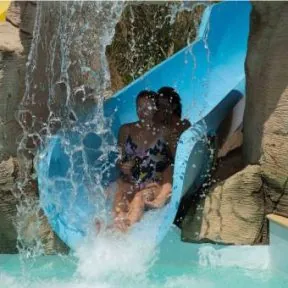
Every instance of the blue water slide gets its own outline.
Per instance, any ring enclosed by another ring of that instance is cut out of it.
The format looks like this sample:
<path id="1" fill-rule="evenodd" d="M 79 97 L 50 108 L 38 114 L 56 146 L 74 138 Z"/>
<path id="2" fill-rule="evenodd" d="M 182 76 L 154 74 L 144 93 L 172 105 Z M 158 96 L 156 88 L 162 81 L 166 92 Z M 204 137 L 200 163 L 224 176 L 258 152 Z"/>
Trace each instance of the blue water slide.
<path id="1" fill-rule="evenodd" d="M 183 118 L 189 119 L 193 126 L 183 133 L 177 147 L 173 179 L 173 192 L 170 202 L 162 209 L 146 212 L 142 220 L 130 230 L 130 234 L 140 239 L 147 237 L 159 243 L 168 231 L 176 214 L 179 203 L 182 197 L 201 184 L 211 162 L 211 154 L 205 138 L 216 133 L 217 129 L 227 114 L 244 95 L 245 87 L 245 78 L 244 67 L 249 29 L 249 19 L 251 4 L 245 1 L 233 1 L 215 4 L 207 8 L 203 15 L 197 38 L 194 42 L 154 68 L 105 102 L 104 107 L 104 116 L 111 122 L 105 129 L 93 128 L 91 121 L 97 112 L 97 108 L 80 120 L 69 130 L 63 130 L 48 139 L 46 145 L 39 153 L 36 166 L 40 193 L 40 203 L 53 229 L 64 242 L 73 249 L 82 242 L 95 216 L 102 216 L 110 209 L 105 195 L 105 190 L 117 177 L 117 171 L 114 164 L 117 152 L 112 150 L 107 154 L 104 148 L 114 144 L 120 126 L 126 123 L 137 121 L 135 98 L 142 89 L 158 90 L 161 86 L 172 86 L 178 91 L 181 97 L 183 108 Z M 87 124 L 91 129 L 87 135 Z"/>

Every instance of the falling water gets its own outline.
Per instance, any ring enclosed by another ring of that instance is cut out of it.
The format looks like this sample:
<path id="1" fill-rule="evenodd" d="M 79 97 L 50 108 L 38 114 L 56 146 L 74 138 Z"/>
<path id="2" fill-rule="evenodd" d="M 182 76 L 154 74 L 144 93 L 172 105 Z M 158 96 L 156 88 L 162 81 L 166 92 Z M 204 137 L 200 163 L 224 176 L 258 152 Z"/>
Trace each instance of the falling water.
<path id="1" fill-rule="evenodd" d="M 27 65 L 26 82 L 26 90 L 17 117 L 19 122 L 23 129 L 23 135 L 19 141 L 18 156 L 21 160 L 23 174 L 18 184 L 17 198 L 19 199 L 17 228 L 18 232 L 18 249 L 26 256 L 39 255 L 43 253 L 44 249 L 39 237 L 41 226 L 39 215 L 40 211 L 37 194 L 33 195 L 33 191 L 28 191 L 30 182 L 35 175 L 30 173 L 33 168 L 33 160 L 39 147 L 45 145 L 51 136 L 61 128 L 66 129 L 71 129 L 81 134 L 83 138 L 89 133 L 95 131 L 103 135 L 109 131 L 109 120 L 104 117 L 102 109 L 104 98 L 110 88 L 110 81 L 107 62 L 105 55 L 105 49 L 113 37 L 115 25 L 120 17 L 124 5 L 122 1 L 114 2 L 69 2 L 38 2 L 33 39 Z M 95 113 L 80 127 L 75 128 L 73 123 L 91 107 L 96 107 Z M 103 136 L 102 142 L 103 162 L 109 151 L 115 147 L 110 147 Z M 77 150 L 81 151 L 81 147 L 73 147 Z M 75 150 L 69 152 L 70 158 Z M 96 180 L 91 178 L 90 183 Z"/>

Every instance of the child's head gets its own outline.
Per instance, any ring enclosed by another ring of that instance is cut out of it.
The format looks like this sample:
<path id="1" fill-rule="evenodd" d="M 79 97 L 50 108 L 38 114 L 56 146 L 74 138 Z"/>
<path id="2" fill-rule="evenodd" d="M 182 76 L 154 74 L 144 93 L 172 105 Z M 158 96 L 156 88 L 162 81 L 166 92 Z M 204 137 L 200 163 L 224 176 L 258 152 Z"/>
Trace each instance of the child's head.
<path id="1" fill-rule="evenodd" d="M 155 100 L 157 95 L 155 92 L 147 90 L 142 90 L 137 96 L 136 105 L 137 103 L 137 113 L 140 120 L 141 121 L 151 121 L 153 118 L 155 114 L 156 110 Z"/>
<path id="2" fill-rule="evenodd" d="M 178 93 L 171 87 L 163 87 L 158 90 L 158 94 L 156 99 L 156 103 L 157 109 L 159 112 L 157 116 L 159 117 L 157 117 L 160 121 L 164 121 L 170 123 L 175 117 L 179 119 L 180 121 L 182 114 L 182 107 L 180 97 Z"/>

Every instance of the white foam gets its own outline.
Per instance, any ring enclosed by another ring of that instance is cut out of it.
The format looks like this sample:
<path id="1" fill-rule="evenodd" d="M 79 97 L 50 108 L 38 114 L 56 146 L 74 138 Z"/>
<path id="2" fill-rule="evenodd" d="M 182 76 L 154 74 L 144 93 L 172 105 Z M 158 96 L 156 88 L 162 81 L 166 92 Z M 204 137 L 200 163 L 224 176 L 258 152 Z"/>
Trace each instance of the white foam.
<path id="1" fill-rule="evenodd" d="M 83 245 L 77 249 L 76 255 L 79 259 L 77 273 L 83 278 L 91 280 L 101 280 L 106 281 L 107 279 L 122 280 L 135 279 L 143 281 L 146 277 L 147 272 L 153 264 L 157 254 L 155 246 L 152 242 L 142 240 L 126 235 L 103 234 L 96 237 L 90 236 Z"/>
<path id="2" fill-rule="evenodd" d="M 8 287 L 15 288 L 19 288 L 21 287 L 19 283 L 19 279 L 17 282 L 17 279 L 5 273 L 1 272 L 0 273 L 0 288 L 4 288 Z M 18 285 L 17 283 L 18 281 Z"/>
<path id="3" fill-rule="evenodd" d="M 203 266 L 222 267 L 237 267 L 246 269 L 250 269 L 265 270 L 269 268 L 270 264 L 270 260 L 268 246 L 228 246 L 224 248 L 217 249 L 211 245 L 206 245 L 199 248 L 199 264 Z"/>

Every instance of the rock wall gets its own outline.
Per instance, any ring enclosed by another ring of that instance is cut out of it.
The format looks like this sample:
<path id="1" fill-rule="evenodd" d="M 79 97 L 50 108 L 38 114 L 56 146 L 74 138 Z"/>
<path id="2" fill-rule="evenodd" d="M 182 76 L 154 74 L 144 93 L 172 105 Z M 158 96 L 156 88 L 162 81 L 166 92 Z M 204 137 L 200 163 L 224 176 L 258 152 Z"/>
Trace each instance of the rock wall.
<path id="1" fill-rule="evenodd" d="M 267 213 L 274 212 L 288 217 L 288 48 L 288 2 L 282 1 L 275 2 L 254 2 L 251 17 L 251 22 L 248 51 L 246 62 L 247 86 L 247 103 L 244 120 L 244 146 L 243 150 L 245 159 L 247 164 L 260 164 L 263 178 L 263 189 L 265 189 Z"/>
<path id="2" fill-rule="evenodd" d="M 170 3 L 166 2 L 142 2 L 140 5 L 133 1 L 126 6 L 116 27 L 112 43 L 107 47 L 106 52 L 111 75 L 111 84 L 113 92 L 118 90 L 143 74 L 150 69 L 192 42 L 195 38 L 202 14 L 206 6 L 213 2 L 207 4 L 194 2 L 186 3 L 186 9 L 181 9 L 181 2 L 170 1 Z"/>
<path id="3" fill-rule="evenodd" d="M 15 222 L 16 218 L 17 210 L 16 211 L 17 200 L 13 193 L 15 188 L 14 184 L 16 179 L 16 173 L 17 169 L 13 158 L 10 158 L 6 161 L 2 161 L 0 164 L 0 219 L 0 253 L 16 253 L 17 251 L 16 247 L 17 243 L 17 235 L 15 227 Z"/>
<path id="4" fill-rule="evenodd" d="M 34 20 L 35 10 L 35 5 L 22 2 L 12 2 L 6 16 L 8 20 L 0 23 L 0 97 L 1 101 L 0 110 L 0 156 L 1 176 L 2 180 L 0 184 L 0 213 L 1 217 L 0 234 L 0 252 L 8 253 L 17 252 L 16 248 L 17 234 L 15 225 L 17 212 L 16 207 L 18 200 L 15 195 L 16 189 L 15 181 L 17 168 L 16 169 L 17 142 L 22 132 L 21 128 L 15 117 L 19 107 L 20 102 L 24 94 L 25 86 L 25 81 L 26 63 L 32 36 L 32 31 L 31 24 Z M 31 20 L 21 22 L 22 17 Z"/>
<path id="5" fill-rule="evenodd" d="M 46 218 L 43 216 L 41 211 L 35 210 L 25 211 L 22 215 L 17 208 L 25 208 L 22 203 L 23 198 L 27 197 L 31 202 L 37 203 L 38 199 L 38 195 L 36 182 L 30 177 L 33 172 L 31 158 L 25 158 L 25 166 L 23 163 L 19 153 L 19 141 L 23 134 L 22 128 L 17 120 L 19 113 L 19 106 L 23 98 L 25 91 L 25 81 L 26 65 L 33 35 L 33 29 L 36 11 L 36 3 L 31 1 L 16 1 L 11 3 L 6 16 L 6 22 L 0 22 L 0 97 L 1 101 L 0 110 L 0 253 L 15 253 L 18 251 L 16 247 L 19 242 L 18 240 L 30 244 L 42 238 L 44 252 L 49 254 L 57 251 L 67 251 L 67 249 L 63 244 L 51 230 Z M 22 191 L 17 188 L 17 182 L 23 184 Z M 35 217 L 39 220 L 35 222 Z M 25 180 L 22 178 L 28 176 Z"/>
<path id="6" fill-rule="evenodd" d="M 219 183 L 211 188 L 207 196 L 197 201 L 198 206 L 190 209 L 182 224 L 182 240 L 190 242 L 212 242 L 217 243 L 243 245 L 241 244 L 252 245 L 263 240 L 263 221 L 265 216 L 264 199 L 262 187 L 262 181 L 260 175 L 260 167 L 256 165 L 251 165 L 231 176 L 225 181 Z"/>

